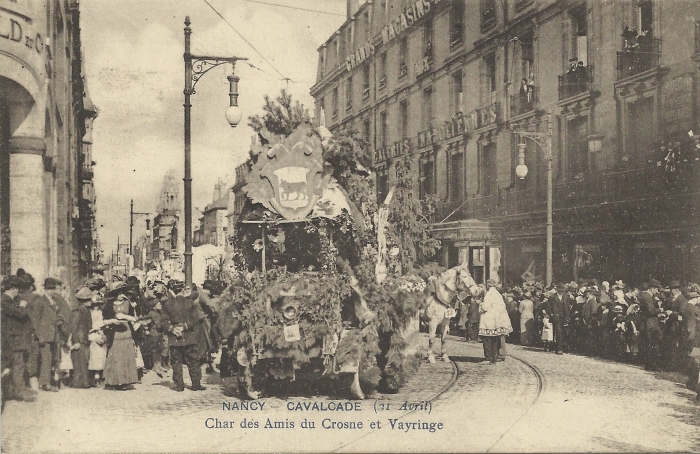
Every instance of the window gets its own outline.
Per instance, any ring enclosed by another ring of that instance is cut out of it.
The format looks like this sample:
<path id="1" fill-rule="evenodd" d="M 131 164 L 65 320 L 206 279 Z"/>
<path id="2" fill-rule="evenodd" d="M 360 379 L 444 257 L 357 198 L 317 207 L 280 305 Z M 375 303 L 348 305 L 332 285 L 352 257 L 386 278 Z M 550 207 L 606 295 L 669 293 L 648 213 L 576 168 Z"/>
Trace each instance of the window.
<path id="1" fill-rule="evenodd" d="M 626 139 L 627 145 L 626 153 L 629 157 L 631 163 L 637 166 L 643 166 L 649 158 L 649 154 L 654 148 L 654 142 L 656 134 L 655 121 L 655 104 L 654 106 L 655 97 L 646 97 L 630 103 L 629 102 L 627 110 L 628 115 L 627 122 L 628 123 Z"/>
<path id="2" fill-rule="evenodd" d="M 578 63 L 578 62 L 582 62 L 583 66 L 588 66 L 588 61 L 587 20 L 585 8 L 580 8 L 570 12 L 572 36 L 571 37 L 572 41 L 571 46 L 572 52 L 570 58 Z"/>
<path id="3" fill-rule="evenodd" d="M 353 95 L 353 77 L 351 76 L 347 79 L 346 88 L 346 110 L 348 110 L 352 108 Z"/>
<path id="4" fill-rule="evenodd" d="M 580 179 L 589 170 L 588 155 L 587 132 L 587 116 L 579 116 L 567 122 L 567 155 L 568 179 Z"/>
<path id="5" fill-rule="evenodd" d="M 370 12 L 366 11 L 363 18 L 364 30 L 364 40 L 365 42 L 370 40 L 371 36 L 370 25 L 370 20 L 369 13 Z"/>
<path id="6" fill-rule="evenodd" d="M 325 46 L 323 50 L 319 55 L 319 78 L 323 78 L 325 74 Z"/>
<path id="7" fill-rule="evenodd" d="M 399 78 L 400 79 L 408 75 L 408 43 L 406 38 L 402 38 L 400 42 L 399 55 L 399 66 L 398 70 Z"/>
<path id="8" fill-rule="evenodd" d="M 333 102 L 332 108 L 333 106 L 332 118 L 337 118 L 338 114 L 338 89 L 336 86 L 333 90 L 332 95 L 332 104 Z"/>
<path id="9" fill-rule="evenodd" d="M 423 28 L 423 57 L 432 62 L 433 56 L 433 45 L 434 33 L 433 22 L 432 17 L 426 19 Z"/>
<path id="10" fill-rule="evenodd" d="M 377 189 L 376 187 L 377 195 L 377 199 L 378 204 L 383 204 L 389 191 L 389 182 L 387 168 L 377 170 Z"/>
<path id="11" fill-rule="evenodd" d="M 385 52 L 381 54 L 380 58 L 380 62 L 379 75 L 380 75 L 379 82 L 379 89 L 385 88 L 386 84 L 386 78 L 387 60 L 387 56 L 386 52 Z"/>
<path id="12" fill-rule="evenodd" d="M 496 24 L 496 0 L 480 0 L 481 24 L 481 31 L 484 32 L 486 31 Z"/>
<path id="13" fill-rule="evenodd" d="M 365 142 L 369 144 L 371 136 L 370 121 L 369 119 L 365 119 L 363 122 L 363 138 Z"/>
<path id="14" fill-rule="evenodd" d="M 653 8 L 651 0 L 647 0 L 639 3 L 638 10 L 638 16 L 637 21 L 638 29 L 640 33 L 647 37 L 652 37 L 653 13 Z"/>
<path id="15" fill-rule="evenodd" d="M 519 37 L 520 47 L 521 71 L 521 78 L 525 79 L 530 85 L 534 85 L 534 37 L 532 33 L 528 33 Z"/>
<path id="16" fill-rule="evenodd" d="M 426 130 L 431 127 L 433 119 L 434 112 L 433 107 L 433 90 L 431 86 L 423 90 L 423 96 L 421 108 L 422 109 L 421 116 L 421 125 L 423 130 Z"/>
<path id="17" fill-rule="evenodd" d="M 465 9 L 464 0 L 452 0 L 450 16 L 450 42 L 451 46 L 455 46 L 461 44 L 463 40 L 464 30 L 464 21 Z"/>
<path id="18" fill-rule="evenodd" d="M 463 199 L 464 189 L 464 153 L 461 151 L 457 152 L 453 152 L 448 159 L 448 179 L 449 185 L 448 189 L 449 193 L 449 202 L 459 202 Z"/>
<path id="19" fill-rule="evenodd" d="M 325 125 L 325 120 L 326 120 L 325 116 L 326 112 L 326 101 L 325 103 L 326 98 L 322 97 L 319 102 L 319 113 L 322 124 Z"/>
<path id="20" fill-rule="evenodd" d="M 495 96 L 497 88 L 496 65 L 495 53 L 491 53 L 483 58 L 483 67 L 484 71 L 483 76 L 483 101 L 485 104 L 495 101 Z"/>
<path id="21" fill-rule="evenodd" d="M 481 146 L 478 158 L 479 186 L 479 193 L 484 197 L 495 195 L 496 185 L 496 148 L 494 143 L 489 143 L 491 144 Z"/>
<path id="22" fill-rule="evenodd" d="M 399 103 L 400 127 L 400 136 L 402 140 L 408 138 L 408 100 L 404 100 Z"/>
<path id="23" fill-rule="evenodd" d="M 452 95 L 452 113 L 455 114 L 463 110 L 463 98 L 464 92 L 462 72 L 461 69 L 452 75 L 451 83 Z"/>
<path id="24" fill-rule="evenodd" d="M 379 120 L 379 124 L 380 130 L 378 148 L 382 148 L 386 147 L 387 139 L 388 126 L 387 119 L 387 115 L 386 111 L 380 112 Z"/>
<path id="25" fill-rule="evenodd" d="M 346 56 L 346 50 L 345 33 L 341 31 L 338 37 L 338 49 L 339 57 L 338 62 L 341 62 L 345 60 Z"/>
<path id="26" fill-rule="evenodd" d="M 420 198 L 425 199 L 429 195 L 434 194 L 434 163 L 432 159 L 421 160 L 419 169 L 420 171 Z"/>
<path id="27" fill-rule="evenodd" d="M 367 63 L 362 69 L 363 79 L 363 86 L 362 97 L 363 101 L 369 100 L 370 94 L 370 67 Z"/>

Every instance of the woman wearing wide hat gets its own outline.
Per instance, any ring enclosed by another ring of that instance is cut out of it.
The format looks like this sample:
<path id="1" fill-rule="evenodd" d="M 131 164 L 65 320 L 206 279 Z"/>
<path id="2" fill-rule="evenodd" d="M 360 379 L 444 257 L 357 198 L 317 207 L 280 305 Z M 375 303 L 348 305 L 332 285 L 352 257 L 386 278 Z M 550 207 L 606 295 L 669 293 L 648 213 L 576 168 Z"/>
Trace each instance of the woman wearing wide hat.
<path id="1" fill-rule="evenodd" d="M 93 382 L 88 369 L 90 352 L 89 347 L 89 333 L 92 328 L 92 318 L 86 305 L 90 305 L 93 295 L 88 287 L 83 286 L 77 290 L 75 295 L 78 303 L 71 311 L 71 357 L 73 368 L 71 373 L 70 386 L 76 388 L 89 388 L 94 386 Z"/>
<path id="2" fill-rule="evenodd" d="M 122 282 L 112 283 L 110 291 L 106 294 L 107 302 L 103 311 L 103 320 L 108 349 L 104 370 L 105 389 L 122 390 L 133 389 L 133 384 L 139 382 L 136 360 L 136 348 L 133 337 L 134 328 L 132 324 L 137 321 L 134 308 L 127 295 L 129 289 Z"/>

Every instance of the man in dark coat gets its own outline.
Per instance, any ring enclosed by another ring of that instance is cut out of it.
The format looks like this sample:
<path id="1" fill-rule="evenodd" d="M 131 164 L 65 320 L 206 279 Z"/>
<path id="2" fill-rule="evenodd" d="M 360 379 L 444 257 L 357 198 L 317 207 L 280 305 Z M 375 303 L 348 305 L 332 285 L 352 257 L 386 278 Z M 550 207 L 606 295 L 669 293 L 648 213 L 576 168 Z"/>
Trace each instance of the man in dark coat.
<path id="1" fill-rule="evenodd" d="M 662 312 L 660 307 L 656 304 L 655 298 L 661 285 L 659 281 L 655 279 L 651 279 L 649 283 L 642 284 L 639 299 L 639 307 L 642 324 L 642 339 L 644 364 L 646 370 L 657 370 L 660 362 L 659 352 L 659 348 L 661 337 L 661 330 L 658 318 L 658 315 Z"/>
<path id="2" fill-rule="evenodd" d="M 679 347 L 676 356 L 675 361 L 678 366 L 683 367 L 688 355 L 692 349 L 693 341 L 695 334 L 696 326 L 694 310 L 694 306 L 688 303 L 681 289 L 680 281 L 675 280 L 671 282 L 671 308 L 673 312 L 681 316 L 681 332 L 679 333 L 680 339 L 678 339 Z"/>
<path id="3" fill-rule="evenodd" d="M 55 363 L 57 354 L 57 345 L 59 320 L 62 325 L 64 322 L 64 314 L 62 308 L 56 300 L 52 293 L 62 284 L 56 279 L 50 277 L 45 279 L 44 284 L 44 294 L 40 296 L 35 300 L 35 304 L 40 307 L 40 315 L 35 329 L 39 344 L 39 385 L 42 390 L 56 392 L 58 388 L 51 385 L 52 369 Z"/>
<path id="4" fill-rule="evenodd" d="M 26 387 L 25 378 L 27 355 L 34 335 L 26 300 L 18 300 L 19 289 L 22 285 L 20 279 L 15 276 L 7 276 L 2 282 L 3 292 L 1 297 L 2 317 L 2 341 L 3 373 L 8 365 L 12 366 L 10 373 L 11 379 L 8 394 L 10 398 L 26 401 L 34 401 L 36 397 L 34 392 Z"/>
<path id="5" fill-rule="evenodd" d="M 467 330 L 468 340 L 474 342 L 478 341 L 478 331 L 480 318 L 479 305 L 479 299 L 475 297 L 472 297 L 469 303 L 468 313 Z"/>
<path id="6" fill-rule="evenodd" d="M 195 329 L 202 322 L 204 317 L 199 304 L 190 298 L 191 291 L 181 283 L 171 280 L 168 287 L 175 295 L 164 305 L 162 315 L 162 325 L 168 336 L 173 377 L 175 391 L 184 391 L 184 380 L 182 367 L 183 361 L 187 365 L 192 384 L 191 390 L 198 391 L 206 389 L 201 385 L 201 366 L 198 356 L 197 339 Z"/>
<path id="7" fill-rule="evenodd" d="M 38 391 L 39 387 L 38 374 L 39 376 L 39 344 L 37 336 L 38 329 L 43 313 L 43 306 L 39 300 L 40 296 L 34 292 L 36 289 L 34 277 L 20 268 L 17 273 L 20 283 L 20 288 L 18 300 L 27 302 L 27 308 L 32 327 L 33 332 L 27 352 L 26 371 L 29 381 L 31 389 Z"/>
<path id="8" fill-rule="evenodd" d="M 562 349 L 564 342 L 564 325 L 568 325 L 569 321 L 569 314 L 571 305 L 573 304 L 566 290 L 565 284 L 559 283 L 556 287 L 556 293 L 549 297 L 544 308 L 549 315 L 553 326 L 554 334 L 555 350 L 556 354 L 563 354 Z"/>

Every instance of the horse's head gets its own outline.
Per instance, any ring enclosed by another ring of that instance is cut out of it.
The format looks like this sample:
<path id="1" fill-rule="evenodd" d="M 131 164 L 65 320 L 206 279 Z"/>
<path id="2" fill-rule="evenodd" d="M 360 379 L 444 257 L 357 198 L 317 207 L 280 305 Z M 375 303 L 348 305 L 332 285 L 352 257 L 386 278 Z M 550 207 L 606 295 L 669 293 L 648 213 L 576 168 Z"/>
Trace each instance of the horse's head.
<path id="1" fill-rule="evenodd" d="M 478 285 L 472 277 L 469 271 L 467 264 L 463 264 L 459 266 L 454 268 L 455 272 L 455 286 L 457 291 L 468 291 L 470 295 L 475 295 L 478 291 Z"/>

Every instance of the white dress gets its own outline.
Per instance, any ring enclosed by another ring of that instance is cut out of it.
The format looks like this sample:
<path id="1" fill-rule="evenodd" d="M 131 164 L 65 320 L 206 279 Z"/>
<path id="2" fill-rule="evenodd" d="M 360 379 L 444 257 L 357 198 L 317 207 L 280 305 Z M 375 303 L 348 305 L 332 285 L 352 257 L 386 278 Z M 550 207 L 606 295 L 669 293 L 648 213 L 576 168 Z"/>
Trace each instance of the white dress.
<path id="1" fill-rule="evenodd" d="M 491 288 L 486 294 L 480 308 L 481 316 L 479 322 L 479 336 L 500 336 L 510 334 L 513 330 L 503 297 L 495 288 Z"/>
<path id="2" fill-rule="evenodd" d="M 89 335 L 90 343 L 90 355 L 88 367 L 89 370 L 100 371 L 104 369 L 105 362 L 107 354 L 106 338 L 102 330 L 103 322 L 102 310 L 91 310 L 92 324 L 92 329 Z"/>

